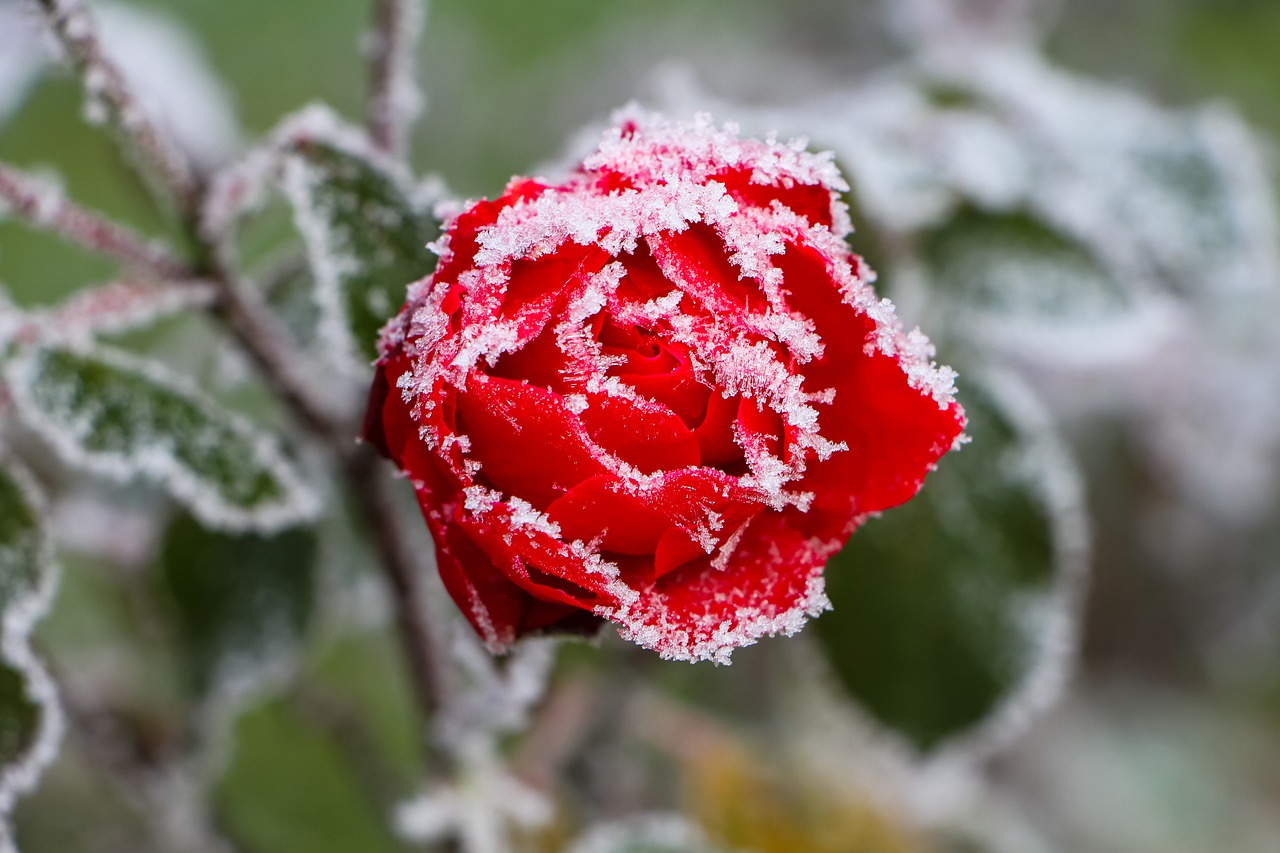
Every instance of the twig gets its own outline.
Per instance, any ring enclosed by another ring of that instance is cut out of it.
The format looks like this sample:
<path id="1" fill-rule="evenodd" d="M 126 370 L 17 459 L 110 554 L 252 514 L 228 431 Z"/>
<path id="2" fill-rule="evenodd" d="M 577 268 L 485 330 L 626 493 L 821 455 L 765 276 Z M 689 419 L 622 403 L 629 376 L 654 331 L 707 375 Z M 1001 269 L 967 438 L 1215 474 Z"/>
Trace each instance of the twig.
<path id="1" fill-rule="evenodd" d="M 192 278 L 192 270 L 185 262 L 123 225 L 113 222 L 102 215 L 71 202 L 57 189 L 0 163 L 0 196 L 13 212 L 35 227 L 54 232 L 66 239 L 118 261 L 127 267 L 148 271 L 160 279 L 177 280 Z"/>
<path id="2" fill-rule="evenodd" d="M 298 348 L 292 337 L 253 289 L 249 288 L 227 260 L 225 248 L 212 247 L 207 260 L 211 282 L 219 297 L 213 310 L 244 348 L 263 376 L 294 414 L 311 433 L 333 448 L 340 456 L 349 451 L 355 432 L 353 424 L 321 399 L 308 379 L 306 366 L 298 356 Z"/>
<path id="3" fill-rule="evenodd" d="M 449 679 L 449 665 L 437 643 L 426 617 L 420 567 L 408 535 L 402 527 L 395 502 L 389 490 L 390 481 L 381 469 L 381 464 L 370 448 L 362 446 L 349 458 L 345 473 L 350 489 L 377 548 L 384 571 L 392 586 L 397 628 L 402 640 L 417 699 L 427 720 L 436 719 L 446 711 L 453 684 Z"/>
<path id="4" fill-rule="evenodd" d="M 403 159 L 406 153 L 409 129 L 420 108 L 420 99 L 414 81 L 414 56 L 422 29 L 424 15 L 423 0 L 375 0 L 374 21 L 369 37 L 369 61 L 370 89 L 367 124 L 372 142 L 377 148 L 398 159 Z"/>
<path id="5" fill-rule="evenodd" d="M 96 21 L 83 0 L 37 0 L 44 11 L 56 36 L 65 49 L 82 82 L 91 110 L 100 104 L 110 119 L 121 129 L 136 152 L 154 172 L 184 215 L 191 216 L 198 200 L 199 182 L 186 154 L 149 116 L 133 92 L 120 68 L 102 49 Z"/>

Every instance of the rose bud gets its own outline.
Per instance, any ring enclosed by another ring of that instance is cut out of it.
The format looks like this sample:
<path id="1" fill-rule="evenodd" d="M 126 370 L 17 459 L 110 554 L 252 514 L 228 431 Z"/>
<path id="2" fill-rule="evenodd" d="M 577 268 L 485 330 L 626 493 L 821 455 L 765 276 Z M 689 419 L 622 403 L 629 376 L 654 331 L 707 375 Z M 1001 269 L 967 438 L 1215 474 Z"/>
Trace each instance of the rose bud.
<path id="1" fill-rule="evenodd" d="M 632 116 L 607 132 L 598 150 L 561 183 L 516 178 L 498 200 L 475 202 L 446 224 L 437 272 L 411 286 L 405 307 L 384 329 L 364 435 L 409 476 L 431 533 L 444 586 L 491 650 L 499 653 L 525 634 L 593 631 L 603 619 L 616 623 L 622 635 L 671 659 L 728 661 L 731 650 L 776 633 L 790 634 L 827 607 L 822 568 L 864 518 L 910 499 L 938 458 L 955 444 L 965 423 L 949 370 L 931 364 L 932 348 L 920 332 L 905 333 L 890 306 L 870 289 L 871 272 L 843 241 L 852 228 L 838 192 L 848 189 L 828 156 L 805 153 L 803 146 L 738 138 L 736 129 Z"/>

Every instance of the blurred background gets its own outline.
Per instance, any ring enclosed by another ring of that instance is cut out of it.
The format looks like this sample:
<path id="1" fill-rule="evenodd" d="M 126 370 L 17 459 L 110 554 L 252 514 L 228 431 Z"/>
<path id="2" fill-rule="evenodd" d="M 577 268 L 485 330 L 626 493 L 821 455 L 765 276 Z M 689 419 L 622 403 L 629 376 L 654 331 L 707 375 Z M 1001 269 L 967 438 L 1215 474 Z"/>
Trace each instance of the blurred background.
<path id="1" fill-rule="evenodd" d="M 496 195 L 513 174 L 554 173 L 591 145 L 612 110 L 632 101 L 683 115 L 705 110 L 754 134 L 806 135 L 815 149 L 831 149 L 849 180 L 854 250 L 866 256 L 909 325 L 919 323 L 958 370 L 974 443 L 943 464 L 918 501 L 870 522 L 828 571 L 834 609 L 796 637 L 739 651 L 731 668 L 664 663 L 616 641 L 562 648 L 532 735 L 502 744 L 520 777 L 552 803 L 549 820 L 528 816 L 520 849 L 839 851 L 1272 851 L 1280 849 L 1280 310 L 1273 143 L 1280 131 L 1280 5 L 1272 0 L 1063 0 L 741 1 L 431 0 L 419 59 L 426 113 L 412 136 L 412 166 L 462 199 Z M 147 491 L 82 482 L 35 454 L 29 464 L 51 488 L 63 587 L 36 640 L 66 692 L 71 728 L 61 758 L 15 813 L 19 844 L 28 853 L 175 849 L 318 853 L 413 850 L 424 818 L 411 804 L 421 780 L 412 709 L 364 547 L 348 527 L 288 533 L 264 545 L 210 534 Z M 319 99 L 357 122 L 364 112 L 366 3 L 288 0 L 99 3 L 107 42 L 202 165 L 222 165 L 292 112 Z M 109 133 L 86 122 L 79 84 L 50 61 L 29 4 L 0 0 L 0 160 L 55 176 L 76 199 L 162 238 L 176 233 L 127 169 Z M 16 305 L 46 306 L 111 275 L 111 265 L 11 220 L 0 220 L 0 277 Z M 270 423 L 282 417 L 203 323 L 176 318 L 116 342 L 178 365 L 232 406 Z M 297 240 L 281 202 L 247 234 L 246 259 L 267 265 Z M 250 649 L 252 679 L 224 661 Z M 697 827 L 637 819 L 651 814 L 681 815 Z M 220 733 L 191 751 L 199 726 Z M 156 832 L 154 811 L 178 829 Z"/>

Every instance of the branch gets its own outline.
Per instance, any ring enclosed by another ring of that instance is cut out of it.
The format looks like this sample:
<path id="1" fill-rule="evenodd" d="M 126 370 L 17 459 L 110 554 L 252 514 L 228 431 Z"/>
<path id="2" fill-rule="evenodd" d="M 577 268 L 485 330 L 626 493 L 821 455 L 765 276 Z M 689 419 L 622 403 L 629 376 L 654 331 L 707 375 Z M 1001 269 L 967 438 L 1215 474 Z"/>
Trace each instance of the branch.
<path id="1" fill-rule="evenodd" d="M 416 88 L 414 77 L 414 57 L 421 33 L 424 15 L 423 0 L 375 0 L 374 22 L 369 44 L 369 64 L 370 88 L 367 125 L 373 144 L 380 150 L 398 159 L 406 156 L 409 129 L 420 110 L 421 98 Z"/>
<path id="2" fill-rule="evenodd" d="M 183 214 L 192 215 L 198 199 L 199 181 L 185 153 L 150 117 L 133 92 L 119 67 L 103 50 L 96 21 L 83 0 L 38 0 L 56 36 L 66 51 L 81 81 L 92 111 L 98 104 L 105 109 L 107 117 L 120 128 L 136 153 L 156 174 Z"/>
<path id="3" fill-rule="evenodd" d="M 319 396 L 309 377 L 306 365 L 298 356 L 299 349 L 292 337 L 254 290 L 247 286 L 228 261 L 226 248 L 212 247 L 209 251 L 210 280 L 217 294 L 216 314 L 245 350 L 264 377 L 292 412 L 312 434 L 333 448 L 340 458 L 350 453 L 355 433 L 354 425 Z"/>
<path id="4" fill-rule="evenodd" d="M 115 223 L 101 214 L 79 206 L 65 198 L 58 189 L 0 163 L 0 197 L 12 211 L 34 227 L 56 233 L 69 241 L 111 258 L 130 268 L 148 271 L 158 278 L 170 280 L 191 278 L 193 273 L 185 262 L 123 225 Z"/>
<path id="5" fill-rule="evenodd" d="M 421 568 L 409 536 L 402 526 L 394 499 L 388 487 L 391 483 L 377 458 L 369 447 L 361 447 L 349 458 L 345 471 L 346 478 L 364 521 L 376 545 L 385 574 L 392 587 L 397 627 L 404 647 L 418 703 L 427 720 L 437 719 L 445 710 L 453 687 L 449 677 L 450 667 L 428 623 L 424 605 L 425 598 L 421 580 Z"/>

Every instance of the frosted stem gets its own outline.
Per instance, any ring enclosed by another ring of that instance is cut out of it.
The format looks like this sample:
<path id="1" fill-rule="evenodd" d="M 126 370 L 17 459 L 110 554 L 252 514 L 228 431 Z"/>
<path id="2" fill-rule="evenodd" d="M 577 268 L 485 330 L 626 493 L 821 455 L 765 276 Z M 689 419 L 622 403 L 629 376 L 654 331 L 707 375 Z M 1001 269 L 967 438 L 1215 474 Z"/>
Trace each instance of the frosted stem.
<path id="1" fill-rule="evenodd" d="M 397 624 L 416 697 L 428 725 L 441 712 L 450 693 L 449 662 L 436 642 L 429 625 L 420 580 L 422 572 L 408 534 L 401 524 L 385 473 L 370 449 L 354 445 L 355 426 L 322 405 L 313 394 L 287 334 L 254 291 L 246 287 L 226 258 L 227 252 L 214 250 L 210 261 L 212 277 L 219 294 L 222 319 L 258 366 L 260 372 L 308 431 L 327 444 L 342 467 L 344 477 L 378 551 L 381 567 L 392 589 Z"/>
<path id="2" fill-rule="evenodd" d="M 392 587 L 397 629 L 400 634 L 417 700 L 427 722 L 440 719 L 447 710 L 448 697 L 452 695 L 451 664 L 428 623 L 424 592 L 421 583 L 422 571 L 409 535 L 402 523 L 382 465 L 370 448 L 362 447 L 349 460 L 346 467 L 346 478 L 377 549 L 384 572 Z M 436 759 L 445 759 L 443 751 L 431 750 Z M 434 745 L 435 739 L 428 731 L 427 742 Z"/>
<path id="3" fill-rule="evenodd" d="M 132 152 L 152 170 L 183 213 L 188 214 L 195 210 L 199 189 L 199 181 L 185 152 L 153 121 L 130 88 L 119 66 L 105 53 L 98 35 L 97 23 L 84 0 L 38 0 L 56 36 L 63 47 L 80 78 L 91 108 L 100 104 L 109 119 L 122 130 Z"/>
<path id="4" fill-rule="evenodd" d="M 414 57 L 421 33 L 424 16 L 424 0 L 375 0 L 374 21 L 369 37 L 369 60 L 370 90 L 367 124 L 372 142 L 377 148 L 398 159 L 406 157 L 409 130 L 420 109 L 420 98 L 414 79 L 415 66 Z"/>
<path id="5" fill-rule="evenodd" d="M 299 347 L 256 292 L 248 287 L 226 258 L 227 251 L 214 246 L 209 259 L 210 277 L 218 298 L 213 309 L 259 369 L 262 376 L 308 430 L 340 452 L 346 451 L 353 441 L 354 429 L 343 416 L 322 401 L 309 380 L 305 365 L 298 357 Z"/>
<path id="6" fill-rule="evenodd" d="M 169 280 L 191 278 L 192 272 L 184 262 L 125 226 L 111 221 L 101 214 L 79 206 L 65 198 L 59 190 L 0 163 L 0 198 L 16 214 L 35 227 L 54 232 L 66 239 L 118 261 L 126 267 L 148 271 L 158 277 Z"/>

